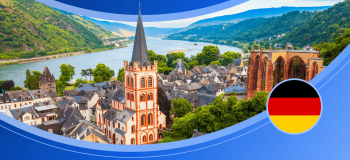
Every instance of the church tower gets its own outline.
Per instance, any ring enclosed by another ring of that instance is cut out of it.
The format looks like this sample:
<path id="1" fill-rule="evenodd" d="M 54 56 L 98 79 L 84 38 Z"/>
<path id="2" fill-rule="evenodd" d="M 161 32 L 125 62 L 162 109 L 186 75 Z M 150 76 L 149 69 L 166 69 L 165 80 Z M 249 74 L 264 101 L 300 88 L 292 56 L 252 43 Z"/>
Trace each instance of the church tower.
<path id="1" fill-rule="evenodd" d="M 158 87 L 157 72 L 157 61 L 152 65 L 149 60 L 144 30 L 142 22 L 141 12 L 139 7 L 139 11 L 137 25 L 132 56 L 130 63 L 128 61 L 124 61 L 124 74 L 125 82 L 124 80 L 125 91 L 125 107 L 135 112 L 136 125 L 134 135 L 135 133 L 136 145 L 141 144 L 147 144 L 158 141 L 158 128 L 163 128 L 165 120 L 159 120 L 161 114 L 163 118 L 165 116 L 159 111 L 159 107 L 157 103 L 157 99 L 158 95 L 157 91 Z M 160 124 L 160 121 L 164 123 Z"/>
<path id="2" fill-rule="evenodd" d="M 45 66 L 43 73 L 39 78 L 39 88 L 44 90 L 48 92 L 56 92 L 56 87 L 55 78 L 53 74 L 51 74 L 47 66 Z"/>

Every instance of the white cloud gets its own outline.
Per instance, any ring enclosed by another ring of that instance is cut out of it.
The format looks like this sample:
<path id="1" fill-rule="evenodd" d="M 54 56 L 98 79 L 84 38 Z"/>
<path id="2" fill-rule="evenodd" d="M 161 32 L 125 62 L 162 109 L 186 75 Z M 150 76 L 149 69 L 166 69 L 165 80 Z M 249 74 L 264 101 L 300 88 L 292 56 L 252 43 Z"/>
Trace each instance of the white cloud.
<path id="1" fill-rule="evenodd" d="M 329 6 L 331 6 L 339 2 L 343 1 L 345 0 L 271 0 L 267 1 L 257 0 L 251 0 L 249 1 L 244 3 L 224 10 L 212 13 L 205 15 L 189 18 L 185 19 L 168 21 L 152 22 L 145 22 L 143 23 L 144 27 L 148 27 L 171 28 L 182 28 L 187 26 L 197 21 L 204 19 L 216 17 L 218 16 L 229 15 L 240 13 L 249 10 L 254 9 L 269 8 L 286 6 L 303 7 Z M 117 22 L 127 24 L 132 26 L 136 26 L 136 22 L 113 21 L 109 21 L 112 22 Z M 100 20 L 102 19 L 97 19 Z M 110 20 L 105 20 L 108 21 Z"/>

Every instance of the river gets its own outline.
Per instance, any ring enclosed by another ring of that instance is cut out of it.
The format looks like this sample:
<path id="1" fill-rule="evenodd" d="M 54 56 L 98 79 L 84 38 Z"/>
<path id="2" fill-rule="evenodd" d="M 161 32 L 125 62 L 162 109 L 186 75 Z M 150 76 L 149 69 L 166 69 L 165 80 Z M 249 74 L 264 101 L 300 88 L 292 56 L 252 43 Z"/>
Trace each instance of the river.
<path id="1" fill-rule="evenodd" d="M 80 72 L 83 69 L 91 68 L 94 69 L 98 63 L 103 63 L 115 71 L 116 76 L 117 76 L 119 69 L 123 67 L 123 61 L 130 61 L 131 59 L 133 47 L 133 43 L 127 45 L 130 47 L 111 50 L 92 53 L 69 57 L 50 60 L 32 63 L 11 65 L 0 66 L 0 80 L 13 80 L 16 86 L 24 87 L 25 73 L 28 68 L 31 71 L 35 70 L 38 71 L 43 72 L 45 66 L 47 66 L 52 74 L 54 74 L 55 78 L 58 79 L 60 74 L 60 70 L 59 68 L 63 63 L 70 64 L 75 67 L 75 72 L 74 79 L 81 78 Z M 200 52 L 205 45 L 214 45 L 214 44 L 199 42 L 195 42 L 199 45 L 194 45 L 194 42 L 183 41 L 175 40 L 164 40 L 158 37 L 151 37 L 146 39 L 147 43 L 147 50 L 153 50 L 155 53 L 165 55 L 170 51 L 177 50 L 192 50 L 185 53 L 187 58 Z M 241 52 L 241 49 L 235 47 L 222 45 L 215 45 L 218 46 L 222 54 L 227 51 Z"/>

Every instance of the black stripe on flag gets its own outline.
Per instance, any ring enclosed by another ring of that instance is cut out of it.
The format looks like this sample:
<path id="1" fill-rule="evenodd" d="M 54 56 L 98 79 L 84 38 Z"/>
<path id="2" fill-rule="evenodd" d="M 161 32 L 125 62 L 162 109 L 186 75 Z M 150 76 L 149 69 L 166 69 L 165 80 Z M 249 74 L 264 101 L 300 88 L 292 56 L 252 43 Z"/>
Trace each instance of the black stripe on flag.
<path id="1" fill-rule="evenodd" d="M 319 98 L 319 96 L 315 89 L 307 83 L 302 81 L 296 80 L 289 80 L 291 81 L 286 81 L 276 87 L 271 94 L 270 98 L 285 97 L 299 97 L 297 98 L 310 97 Z"/>

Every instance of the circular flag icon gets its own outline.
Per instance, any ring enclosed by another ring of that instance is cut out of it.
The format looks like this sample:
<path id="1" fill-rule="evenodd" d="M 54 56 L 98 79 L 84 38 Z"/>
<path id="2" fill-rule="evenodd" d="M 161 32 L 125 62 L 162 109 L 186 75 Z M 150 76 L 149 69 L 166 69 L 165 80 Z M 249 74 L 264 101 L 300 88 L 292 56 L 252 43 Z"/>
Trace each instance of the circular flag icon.
<path id="1" fill-rule="evenodd" d="M 283 82 L 277 85 L 271 92 L 269 98 L 267 102 L 267 108 L 270 119 L 275 126 L 281 130 L 288 133 L 294 134 L 298 134 L 307 131 L 313 127 L 317 122 L 320 116 L 322 107 L 321 104 L 321 99 L 316 89 L 312 85 L 307 82 L 303 80 L 297 79 L 291 79 Z"/>

